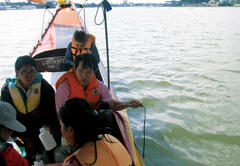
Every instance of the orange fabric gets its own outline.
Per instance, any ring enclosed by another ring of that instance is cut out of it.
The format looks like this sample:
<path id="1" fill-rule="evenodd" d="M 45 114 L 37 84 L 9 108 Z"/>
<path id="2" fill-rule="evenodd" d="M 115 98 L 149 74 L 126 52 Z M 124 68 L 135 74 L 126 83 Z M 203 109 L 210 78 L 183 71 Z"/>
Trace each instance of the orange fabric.
<path id="1" fill-rule="evenodd" d="M 45 5 L 47 1 L 45 0 L 31 0 L 29 1 L 41 4 L 44 4 Z"/>
<path id="2" fill-rule="evenodd" d="M 56 17 L 51 18 L 49 21 L 49 23 L 51 23 L 43 37 L 44 38 L 39 39 L 37 47 L 34 51 L 32 55 L 33 56 L 45 51 L 56 49 L 56 42 L 57 44 L 56 38 L 56 34 L 55 30 L 56 26 L 54 25 L 57 25 L 69 27 L 75 27 L 75 29 L 83 29 L 83 22 L 81 18 L 78 14 L 77 10 L 74 5 L 75 4 L 71 4 L 74 6 L 64 8 L 60 8 L 58 5 L 55 10 L 56 12 Z M 70 34 L 66 33 L 65 35 L 72 35 L 72 33 Z M 45 1 L 43 0 L 34 0 L 37 1 Z M 66 48 L 67 46 L 68 42 L 67 44 L 66 42 Z"/>
<path id="3" fill-rule="evenodd" d="M 97 159 L 94 165 L 92 166 L 109 166 L 107 165 L 116 166 L 127 166 L 132 165 L 132 161 L 130 156 L 129 154 L 122 144 L 114 137 L 110 135 L 106 135 L 111 141 L 112 142 L 107 141 L 104 137 L 103 139 L 96 142 L 97 148 Z M 94 144 L 93 142 L 89 142 L 85 144 L 79 149 L 71 155 L 66 158 L 64 162 L 64 164 L 68 164 L 79 163 L 84 166 L 89 164 L 93 162 L 95 159 L 95 151 Z M 78 159 L 78 162 L 73 161 Z"/>
<path id="4" fill-rule="evenodd" d="M 63 75 L 57 82 L 56 85 L 56 90 L 62 82 L 66 80 L 68 81 L 69 85 L 71 90 L 69 98 L 73 98 L 75 97 L 84 99 L 88 101 L 91 105 L 93 110 L 101 108 L 100 107 L 100 100 L 101 94 L 100 89 L 98 85 L 98 82 L 95 76 L 92 79 L 89 83 L 86 90 L 83 89 L 83 88 L 77 79 L 75 75 L 75 72 L 71 72 L 69 71 Z"/>
<path id="5" fill-rule="evenodd" d="M 81 19 L 77 14 L 77 11 L 74 9 L 70 7 L 66 7 L 68 8 L 61 8 L 61 9 L 58 13 L 56 17 L 55 16 L 54 24 L 70 26 L 83 27 L 83 23 Z"/>
<path id="6" fill-rule="evenodd" d="M 51 25 L 48 30 L 45 36 L 42 38 L 41 43 L 36 49 L 34 53 L 35 54 L 39 54 L 37 53 L 43 52 L 47 50 L 51 50 L 56 48 L 56 30 L 55 26 Z"/>
<path id="7" fill-rule="evenodd" d="M 73 57 L 73 62 L 75 59 L 75 55 L 76 56 L 78 56 L 86 53 L 90 53 L 90 54 L 92 53 L 91 48 L 91 44 L 94 43 L 95 45 L 95 37 L 93 35 L 89 34 L 87 34 L 87 41 L 83 48 L 79 49 L 77 48 L 75 39 L 73 37 L 72 42 L 72 47 L 74 48 L 71 48 L 71 52 L 72 52 L 74 56 Z"/>

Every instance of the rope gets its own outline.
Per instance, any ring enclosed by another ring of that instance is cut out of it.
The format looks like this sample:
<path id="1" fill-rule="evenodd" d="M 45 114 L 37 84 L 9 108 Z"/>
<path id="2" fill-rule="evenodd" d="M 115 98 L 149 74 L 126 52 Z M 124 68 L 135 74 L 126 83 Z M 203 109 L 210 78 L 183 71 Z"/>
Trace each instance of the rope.
<path id="1" fill-rule="evenodd" d="M 43 35 L 43 31 L 45 19 L 46 8 L 44 8 L 43 20 L 42 27 L 41 35 Z"/>
<path id="2" fill-rule="evenodd" d="M 49 9 L 45 7 L 44 9 L 43 20 L 42 26 L 41 39 L 42 41 L 42 37 L 45 35 L 43 33 L 45 32 L 43 32 L 45 20 L 46 9 L 54 18 L 54 15 Z"/>
<path id="3" fill-rule="evenodd" d="M 83 8 L 85 8 L 85 7 L 84 5 L 82 9 L 81 7 L 79 11 L 78 10 L 78 15 L 79 15 Z"/>
<path id="4" fill-rule="evenodd" d="M 98 24 L 96 20 L 100 6 L 102 5 L 102 9 L 103 13 L 105 11 L 103 10 L 104 8 L 103 4 L 102 3 L 102 1 L 98 6 L 94 19 L 94 21 L 96 25 L 101 25 L 104 21 L 104 17 L 103 20 L 99 23 Z"/>
<path id="5" fill-rule="evenodd" d="M 84 21 L 83 19 L 84 23 L 84 29 L 85 33 L 87 29 L 86 28 L 86 14 L 85 10 L 86 4 L 82 4 L 82 9 L 81 7 L 77 14 L 78 14 L 81 18 L 80 13 L 83 9 L 83 15 Z"/>
<path id="6" fill-rule="evenodd" d="M 144 116 L 143 129 L 143 152 L 142 153 L 144 159 L 145 157 L 145 147 L 146 133 L 146 109 L 144 105 L 143 106 L 144 112 Z"/>
<path id="7" fill-rule="evenodd" d="M 84 31 L 86 31 L 86 20 L 85 11 L 85 7 L 83 8 L 84 20 Z"/>
<path id="8" fill-rule="evenodd" d="M 54 15 L 47 7 L 46 9 L 53 17 Z"/>

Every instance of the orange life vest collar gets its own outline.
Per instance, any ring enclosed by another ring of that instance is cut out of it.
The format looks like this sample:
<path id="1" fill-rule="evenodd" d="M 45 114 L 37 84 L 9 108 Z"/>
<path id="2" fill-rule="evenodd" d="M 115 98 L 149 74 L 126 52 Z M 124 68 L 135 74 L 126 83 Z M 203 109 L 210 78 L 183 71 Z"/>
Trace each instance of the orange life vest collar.
<path id="1" fill-rule="evenodd" d="M 100 89 L 98 85 L 98 82 L 95 76 L 94 75 L 92 79 L 89 83 L 86 90 L 84 90 L 82 86 L 79 82 L 76 77 L 75 72 L 70 72 L 73 70 L 70 70 L 62 76 L 57 82 L 56 85 L 56 90 L 62 82 L 66 80 L 67 80 L 70 87 L 70 93 L 69 98 L 73 98 L 75 97 L 84 99 L 88 101 L 91 105 L 93 110 L 98 109 L 100 109 L 100 100 L 101 94 Z"/>
<path id="2" fill-rule="evenodd" d="M 75 56 L 77 56 L 87 53 L 91 54 L 92 53 L 91 49 L 91 45 L 92 43 L 95 44 L 95 37 L 93 35 L 89 34 L 87 34 L 87 39 L 86 43 L 83 48 L 78 49 L 77 44 L 76 46 L 76 42 L 74 38 L 72 38 L 71 51 L 73 55 L 73 60 L 75 60 Z"/>
<path id="3" fill-rule="evenodd" d="M 92 165 L 104 165 L 119 166 L 124 165 L 128 166 L 132 165 L 132 161 L 130 156 L 127 151 L 119 141 L 114 137 L 108 134 L 108 138 L 114 143 L 111 143 L 104 139 L 100 140 L 96 142 L 97 146 L 97 160 L 95 164 Z M 89 142 L 85 144 L 79 149 L 66 158 L 64 162 L 64 165 L 71 164 L 74 160 L 81 165 L 88 165 L 85 163 L 88 163 L 94 161 L 93 157 L 95 153 L 94 147 L 94 143 L 93 142 Z"/>

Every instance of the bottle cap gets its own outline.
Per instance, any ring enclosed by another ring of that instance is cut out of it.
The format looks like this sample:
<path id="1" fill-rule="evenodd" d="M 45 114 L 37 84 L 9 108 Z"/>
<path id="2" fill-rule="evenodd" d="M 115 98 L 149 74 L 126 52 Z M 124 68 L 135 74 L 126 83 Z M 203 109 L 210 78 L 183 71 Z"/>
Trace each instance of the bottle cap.
<path id="1" fill-rule="evenodd" d="M 40 132 L 42 133 L 46 131 L 45 130 L 42 126 L 42 128 L 40 128 Z"/>

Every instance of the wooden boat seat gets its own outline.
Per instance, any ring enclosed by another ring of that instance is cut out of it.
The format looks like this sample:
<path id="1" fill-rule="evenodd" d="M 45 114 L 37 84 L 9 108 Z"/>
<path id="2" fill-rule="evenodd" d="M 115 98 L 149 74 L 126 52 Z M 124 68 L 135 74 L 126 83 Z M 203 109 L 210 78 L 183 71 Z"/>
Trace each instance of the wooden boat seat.
<path id="1" fill-rule="evenodd" d="M 64 58 L 66 50 L 66 48 L 60 48 L 62 49 L 47 50 L 49 51 L 42 52 L 34 56 L 35 62 L 36 60 L 37 70 L 39 72 L 57 72 L 68 71 L 68 69 L 72 67 L 65 63 L 64 62 Z M 101 74 L 99 70 L 98 69 L 95 73 L 96 76 L 98 80 L 103 81 Z"/>
<path id="2" fill-rule="evenodd" d="M 55 72 L 59 71 L 57 69 L 57 65 L 64 62 L 64 56 L 54 56 L 56 57 L 51 57 L 41 58 L 35 59 L 37 67 L 37 71 L 40 72 Z"/>
<path id="3" fill-rule="evenodd" d="M 38 72 L 57 72 L 57 65 L 63 62 L 64 61 L 65 51 L 66 53 L 66 48 L 61 48 L 59 49 L 55 49 L 42 52 L 34 56 L 34 58 L 36 62 Z"/>

